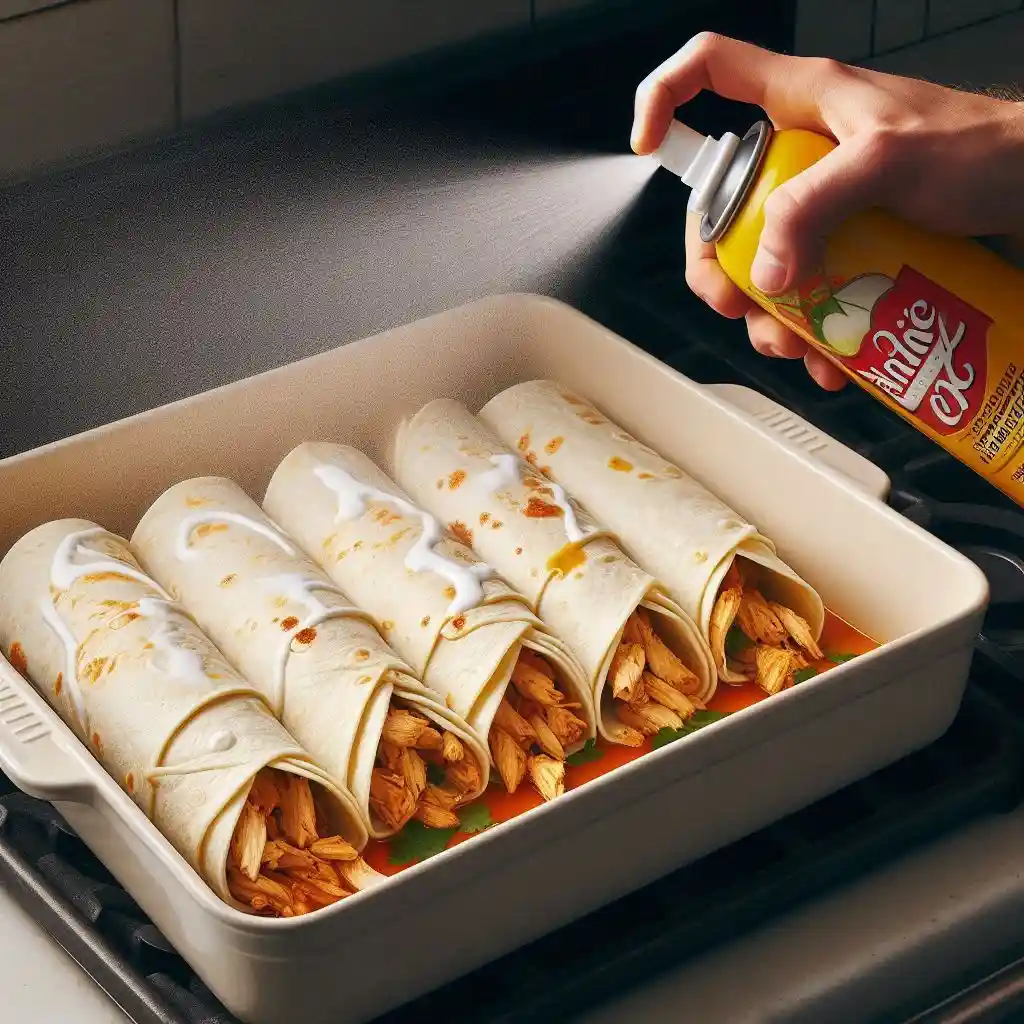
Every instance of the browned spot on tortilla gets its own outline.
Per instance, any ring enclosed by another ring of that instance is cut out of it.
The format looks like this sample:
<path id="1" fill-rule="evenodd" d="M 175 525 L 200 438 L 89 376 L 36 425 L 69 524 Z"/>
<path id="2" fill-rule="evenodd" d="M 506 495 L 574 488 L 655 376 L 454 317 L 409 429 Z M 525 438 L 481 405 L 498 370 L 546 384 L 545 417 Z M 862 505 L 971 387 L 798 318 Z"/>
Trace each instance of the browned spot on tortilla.
<path id="1" fill-rule="evenodd" d="M 537 461 L 537 457 L 536 453 L 532 451 L 526 452 L 524 457 L 527 463 L 535 466 Z"/>
<path id="2" fill-rule="evenodd" d="M 88 574 L 82 578 L 88 583 L 109 582 L 116 581 L 133 583 L 137 582 L 133 578 L 122 573 L 110 571 Z"/>
<path id="3" fill-rule="evenodd" d="M 370 652 L 363 648 L 361 648 L 356 651 L 354 655 L 355 659 L 359 661 L 364 661 L 370 658 Z"/>
<path id="4" fill-rule="evenodd" d="M 28 670 L 28 661 L 21 643 L 16 641 L 11 646 L 9 659 L 12 667 L 22 675 L 26 675 Z"/>
<path id="5" fill-rule="evenodd" d="M 450 600 L 454 599 L 456 595 L 455 587 L 449 585 L 445 587 L 443 592 L 443 596 Z"/>
<path id="6" fill-rule="evenodd" d="M 523 515 L 529 518 L 548 518 L 561 517 L 563 514 L 562 509 L 555 505 L 550 504 L 540 498 L 535 496 L 531 496 L 522 511 Z"/>
<path id="7" fill-rule="evenodd" d="M 60 696 L 63 688 L 63 676 L 62 672 L 59 672 L 56 678 L 54 685 L 54 691 L 56 696 Z"/>
<path id="8" fill-rule="evenodd" d="M 560 436 L 556 436 L 550 440 L 544 447 L 544 451 L 549 455 L 554 455 L 560 448 L 564 441 L 564 437 Z"/>
<path id="9" fill-rule="evenodd" d="M 358 551 L 363 547 L 363 540 L 358 540 L 354 542 L 352 549 Z"/>
<path id="10" fill-rule="evenodd" d="M 461 615 L 452 620 L 452 625 L 456 630 L 460 630 L 464 628 L 466 623 L 465 617 Z"/>
<path id="11" fill-rule="evenodd" d="M 224 523 L 205 523 L 198 526 L 195 531 L 196 535 L 200 537 L 205 537 L 211 534 L 227 531 L 228 525 Z"/>
<path id="12" fill-rule="evenodd" d="M 668 478 L 673 479 L 681 479 L 684 475 L 681 469 L 674 466 L 667 465 L 664 471 L 664 475 Z"/>
<path id="13" fill-rule="evenodd" d="M 523 551 L 523 547 L 516 547 L 515 550 L 515 554 L 518 555 L 522 555 Z"/>
<path id="14" fill-rule="evenodd" d="M 296 627 L 299 623 L 298 617 L 294 616 L 289 616 L 280 621 L 280 628 L 286 632 L 290 631 Z"/>
<path id="15" fill-rule="evenodd" d="M 487 523 L 490 518 L 490 513 L 484 512 L 480 514 L 479 519 L 480 524 L 483 525 Z"/>
<path id="16" fill-rule="evenodd" d="M 105 657 L 99 657 L 91 660 L 81 671 L 82 676 L 90 682 L 94 683 L 98 681 L 104 670 L 109 660 Z"/>
<path id="17" fill-rule="evenodd" d="M 154 648 L 154 644 L 151 642 L 146 642 L 143 646 L 142 650 L 150 650 Z"/>
<path id="18" fill-rule="evenodd" d="M 445 703 L 446 707 L 450 710 L 455 710 L 455 703 L 453 695 L 450 692 L 446 694 Z"/>
<path id="19" fill-rule="evenodd" d="M 570 404 L 575 405 L 583 405 L 587 404 L 583 400 L 568 392 L 561 392 L 561 397 Z"/>
<path id="20" fill-rule="evenodd" d="M 494 520 L 491 525 L 492 530 L 495 530 L 499 529 L 503 526 L 503 522 L 499 520 Z"/>
<path id="21" fill-rule="evenodd" d="M 387 506 L 382 506 L 375 511 L 374 515 L 374 519 L 378 522 L 384 525 L 389 525 L 401 519 L 401 514 L 396 512 L 395 510 Z"/>
<path id="22" fill-rule="evenodd" d="M 579 542 L 572 542 L 565 545 L 547 560 L 547 567 L 549 571 L 558 573 L 563 577 L 567 576 L 586 561 L 586 555 L 583 545 Z"/>
<path id="23" fill-rule="evenodd" d="M 237 578 L 237 574 L 231 573 L 222 578 L 220 582 L 220 587 L 227 587 L 233 584 Z"/>
<path id="24" fill-rule="evenodd" d="M 102 741 L 100 736 L 97 732 L 93 732 L 91 736 L 91 741 L 99 756 L 102 757 L 104 749 Z"/>
<path id="25" fill-rule="evenodd" d="M 443 489 L 445 483 L 444 478 L 439 478 L 436 482 L 436 489 Z"/>
<path id="26" fill-rule="evenodd" d="M 464 470 L 458 469 L 450 474 L 448 478 L 448 483 L 449 489 L 454 490 L 458 488 L 466 479 L 466 474 Z"/>
<path id="27" fill-rule="evenodd" d="M 365 685 L 371 683 L 373 680 L 372 676 L 366 675 L 362 675 L 357 680 L 357 685 Z"/>
<path id="28" fill-rule="evenodd" d="M 426 628 L 430 622 L 430 616 L 428 615 L 422 618 L 420 624 L 422 628 Z"/>
<path id="29" fill-rule="evenodd" d="M 608 467 L 613 470 L 627 473 L 632 471 L 633 465 L 628 461 L 617 456 L 612 456 L 608 462 Z"/>
<path id="30" fill-rule="evenodd" d="M 530 437 L 529 433 L 524 433 L 519 438 L 517 446 L 520 451 L 527 451 L 530 446 Z"/>
<path id="31" fill-rule="evenodd" d="M 394 629 L 395 623 L 391 620 L 383 620 L 381 623 L 381 631 L 386 634 Z"/>
<path id="32" fill-rule="evenodd" d="M 456 520 L 449 524 L 449 529 L 455 537 L 467 546 L 471 546 L 473 542 L 473 537 L 472 533 L 466 525 L 460 521 Z"/>
<path id="33" fill-rule="evenodd" d="M 125 778 L 125 787 L 130 794 L 134 792 L 135 783 L 134 776 L 132 772 L 128 772 Z"/>
<path id="34" fill-rule="evenodd" d="M 638 479 L 643 480 L 647 480 L 654 479 L 654 475 L 648 472 L 642 472 L 638 474 Z"/>
<path id="35" fill-rule="evenodd" d="M 316 639 L 317 631 L 315 627 L 310 626 L 301 630 L 295 635 L 294 640 L 301 644 L 306 645 L 310 644 Z"/>
<path id="36" fill-rule="evenodd" d="M 577 414 L 583 421 L 591 425 L 603 425 L 606 421 L 591 410 L 584 410 Z"/>
<path id="37" fill-rule="evenodd" d="M 210 504 L 209 499 L 198 497 L 190 496 L 185 499 L 186 506 L 190 508 L 198 508 Z"/>

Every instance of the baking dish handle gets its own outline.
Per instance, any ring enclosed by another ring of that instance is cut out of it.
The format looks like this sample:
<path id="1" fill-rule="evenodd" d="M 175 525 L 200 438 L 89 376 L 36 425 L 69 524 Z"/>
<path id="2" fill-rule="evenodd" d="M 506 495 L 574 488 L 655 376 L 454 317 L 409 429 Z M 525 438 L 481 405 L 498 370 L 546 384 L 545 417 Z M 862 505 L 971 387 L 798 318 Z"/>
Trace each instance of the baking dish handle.
<path id="1" fill-rule="evenodd" d="M 79 744 L 66 735 L 62 723 L 53 723 L 54 713 L 41 696 L 0 655 L 0 768 L 19 789 L 31 796 L 50 801 L 89 802 L 93 787 L 85 753 L 78 753 L 73 748 Z"/>
<path id="2" fill-rule="evenodd" d="M 741 385 L 723 383 L 702 386 L 745 415 L 758 430 L 782 443 L 802 457 L 825 467 L 876 499 L 884 501 L 889 493 L 891 482 L 884 471 L 858 453 L 816 428 L 806 420 L 759 392 Z"/>

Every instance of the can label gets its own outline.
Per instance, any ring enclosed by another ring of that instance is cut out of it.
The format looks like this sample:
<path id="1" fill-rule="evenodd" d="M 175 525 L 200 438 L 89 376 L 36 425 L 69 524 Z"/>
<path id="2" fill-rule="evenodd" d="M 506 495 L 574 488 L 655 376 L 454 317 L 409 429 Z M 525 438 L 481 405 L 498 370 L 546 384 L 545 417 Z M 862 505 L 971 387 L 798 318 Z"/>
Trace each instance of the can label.
<path id="1" fill-rule="evenodd" d="M 816 286 L 803 295 L 774 301 L 790 320 L 796 312 L 816 341 L 848 369 L 942 436 L 959 432 L 982 403 L 987 371 L 987 336 L 992 319 L 909 266 L 903 266 L 895 279 L 883 274 L 866 273 L 847 282 L 816 280 Z"/>
<path id="2" fill-rule="evenodd" d="M 910 266 L 903 265 L 895 277 L 869 272 L 845 281 L 819 273 L 796 293 L 766 300 L 783 316 L 870 389 L 881 393 L 907 415 L 941 437 L 968 436 L 975 455 L 984 466 L 996 470 L 1005 464 L 1024 442 L 1024 376 L 1018 363 L 1009 363 L 992 386 L 988 387 L 990 317 Z"/>

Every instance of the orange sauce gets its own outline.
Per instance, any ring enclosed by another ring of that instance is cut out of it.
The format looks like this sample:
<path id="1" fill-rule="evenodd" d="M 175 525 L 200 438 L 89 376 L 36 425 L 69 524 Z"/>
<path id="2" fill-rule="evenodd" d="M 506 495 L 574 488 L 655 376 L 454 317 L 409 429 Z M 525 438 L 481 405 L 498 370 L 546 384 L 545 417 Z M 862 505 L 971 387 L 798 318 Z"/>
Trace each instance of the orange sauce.
<path id="1" fill-rule="evenodd" d="M 583 542 L 569 542 L 547 560 L 546 567 L 551 572 L 556 572 L 566 577 L 575 569 L 584 564 L 586 557 Z"/>
<path id="2" fill-rule="evenodd" d="M 364 858 L 376 870 L 388 875 L 396 874 L 404 868 L 435 853 L 471 839 L 484 827 L 511 819 L 544 802 L 527 780 L 522 783 L 515 794 L 508 794 L 493 770 L 491 784 L 483 795 L 469 809 L 463 808 L 460 812 L 475 831 L 430 830 L 413 821 L 399 836 L 387 841 L 370 841 L 363 853 Z M 609 743 L 600 738 L 587 750 L 571 759 L 578 762 L 567 767 L 565 788 L 567 792 L 639 758 L 661 744 L 653 737 L 646 739 L 641 747 L 631 748 Z M 812 667 L 815 674 L 820 674 L 851 658 L 876 649 L 879 645 L 831 612 L 827 612 L 820 645 L 826 657 Z M 707 720 L 738 711 L 767 699 L 767 695 L 753 684 L 734 686 L 720 683 L 703 717 Z"/>

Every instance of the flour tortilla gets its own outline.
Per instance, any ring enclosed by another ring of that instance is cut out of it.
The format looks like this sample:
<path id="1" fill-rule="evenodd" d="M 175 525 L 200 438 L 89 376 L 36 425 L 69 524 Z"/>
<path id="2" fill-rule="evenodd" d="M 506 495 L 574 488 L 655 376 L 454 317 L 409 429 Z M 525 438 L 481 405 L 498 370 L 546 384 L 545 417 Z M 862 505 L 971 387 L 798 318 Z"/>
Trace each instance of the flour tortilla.
<path id="1" fill-rule="evenodd" d="M 342 790 L 274 718 L 261 695 L 248 685 L 190 619 L 177 613 L 169 620 L 138 612 L 165 597 L 156 583 L 146 583 L 127 542 L 84 520 L 69 519 L 43 524 L 19 540 L 0 563 L 0 646 L 163 834 L 222 899 L 238 908 L 228 889 L 225 870 L 230 842 L 244 800 L 259 769 L 270 767 L 306 778 L 322 787 L 318 796 L 329 827 L 361 849 L 368 839 L 351 795 Z M 71 561 L 92 564 L 101 559 L 115 563 L 60 587 L 53 582 L 53 567 L 66 540 L 87 531 Z M 173 639 L 161 638 L 159 631 L 163 622 L 173 621 Z M 57 629 L 44 617 L 56 613 Z M 67 646 L 55 629 L 67 633 Z"/>
<path id="2" fill-rule="evenodd" d="M 817 641 L 824 625 L 824 606 L 818 593 L 778 557 L 773 542 L 693 478 L 626 433 L 584 399 L 552 381 L 537 380 L 517 385 L 495 396 L 478 415 L 508 443 L 528 454 L 611 530 L 640 565 L 657 576 L 708 638 L 713 607 L 728 570 L 738 556 L 764 569 L 762 588 L 768 598 L 790 607 L 807 620 Z M 722 680 L 735 684 L 746 677 L 719 665 Z"/>
<path id="3" fill-rule="evenodd" d="M 706 702 L 713 695 L 716 681 L 711 652 L 693 622 L 665 592 L 660 583 L 625 556 L 612 536 L 602 531 L 582 509 L 570 503 L 572 514 L 585 537 L 574 542 L 566 514 L 531 515 L 535 508 L 551 513 L 550 496 L 539 489 L 545 484 L 532 467 L 516 457 L 486 425 L 453 400 L 432 402 L 399 428 L 394 451 L 395 475 L 403 487 L 459 534 L 470 540 L 477 554 L 502 574 L 528 601 L 532 609 L 577 656 L 584 669 L 594 703 L 600 711 L 600 732 L 611 741 L 619 741 L 624 734 L 604 687 L 608 669 L 628 619 L 639 606 L 649 609 L 662 637 L 700 681 L 697 697 Z M 491 483 L 506 468 L 501 483 Z"/>
<path id="4" fill-rule="evenodd" d="M 412 705 L 439 726 L 457 736 L 480 767 L 481 784 L 466 800 L 477 798 L 488 782 L 490 757 L 484 740 L 416 678 L 411 669 L 382 639 L 369 616 L 358 609 L 238 485 L 224 478 L 198 478 L 176 484 L 157 499 L 136 529 L 131 542 L 144 568 L 185 606 L 238 671 L 260 691 L 283 724 L 355 798 L 370 837 L 384 840 L 396 831 L 370 812 L 370 779 L 391 697 Z"/>
<path id="5" fill-rule="evenodd" d="M 568 752 L 574 751 L 595 735 L 595 715 L 579 663 L 528 607 L 527 603 L 498 578 L 483 580 L 479 601 L 464 611 L 451 612 L 455 593 L 449 579 L 433 570 L 412 571 L 406 563 L 425 528 L 423 515 L 399 506 L 409 499 L 371 460 L 353 448 L 327 443 L 304 443 L 292 451 L 276 469 L 264 499 L 264 510 L 322 566 L 328 575 L 359 607 L 372 614 L 391 645 L 405 658 L 425 684 L 481 736 L 487 737 L 523 646 L 541 654 L 553 668 L 564 693 L 581 706 L 575 713 L 587 722 L 588 732 Z M 339 497 L 316 473 L 324 467 L 333 467 L 350 479 L 395 499 L 367 501 L 352 517 L 340 515 Z M 451 537 L 441 537 L 433 550 L 457 568 L 481 564 L 473 553 Z"/>

